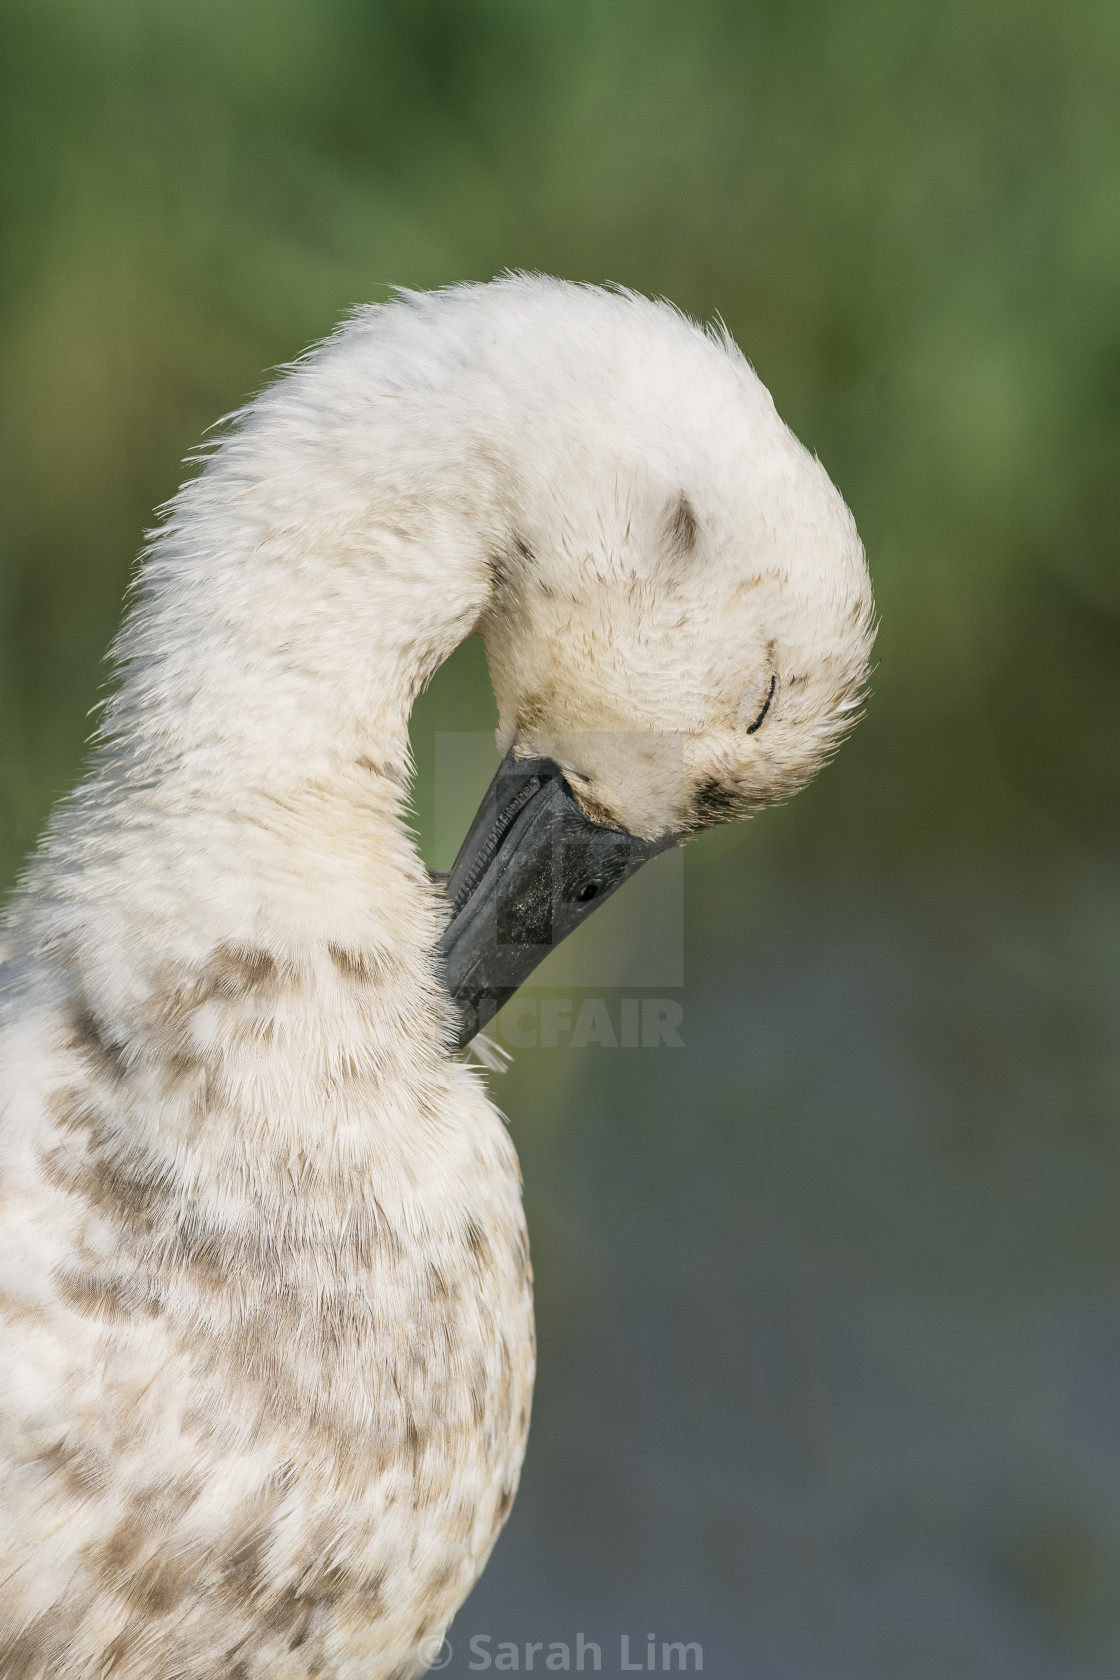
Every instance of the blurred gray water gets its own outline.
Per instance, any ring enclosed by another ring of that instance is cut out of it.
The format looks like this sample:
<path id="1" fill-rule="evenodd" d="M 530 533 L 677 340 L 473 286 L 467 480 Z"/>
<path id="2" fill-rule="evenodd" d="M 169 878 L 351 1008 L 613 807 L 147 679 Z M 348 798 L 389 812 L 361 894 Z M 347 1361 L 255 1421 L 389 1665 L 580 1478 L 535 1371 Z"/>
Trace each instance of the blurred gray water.
<path id="1" fill-rule="evenodd" d="M 541 1357 L 537 1407 L 521 1493 L 486 1575 L 450 1630 L 453 1674 L 470 1672 L 472 1634 L 518 1643 L 543 1642 L 597 1638 L 607 1672 L 618 1672 L 621 1634 L 643 1662 L 647 1638 L 701 1641 L 706 1672 L 762 1680 L 1101 1680 L 1120 1671 L 1120 1229 L 1116 1217 L 1120 881 L 1084 855 L 1038 857 L 1011 877 L 967 870 L 885 881 L 861 897 L 800 889 L 792 876 L 743 895 L 744 850 L 732 876 L 702 847 L 688 860 L 699 898 L 722 886 L 731 910 L 689 950 L 682 1050 L 522 1050 L 509 1074 L 491 1081 L 522 1155 L 537 1271 Z"/>

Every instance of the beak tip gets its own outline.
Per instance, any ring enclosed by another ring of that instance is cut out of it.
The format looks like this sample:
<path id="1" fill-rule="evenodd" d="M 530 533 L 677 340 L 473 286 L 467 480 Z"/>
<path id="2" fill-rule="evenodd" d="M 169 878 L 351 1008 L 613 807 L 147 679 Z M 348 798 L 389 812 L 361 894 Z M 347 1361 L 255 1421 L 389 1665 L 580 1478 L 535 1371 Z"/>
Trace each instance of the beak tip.
<path id="1" fill-rule="evenodd" d="M 549 759 L 517 759 L 511 748 L 496 773 L 445 884 L 451 914 L 439 943 L 446 985 L 460 1018 L 459 1049 L 484 1028 L 550 952 L 647 860 L 678 840 L 672 836 L 651 842 L 594 821 L 578 804 L 559 764 Z"/>

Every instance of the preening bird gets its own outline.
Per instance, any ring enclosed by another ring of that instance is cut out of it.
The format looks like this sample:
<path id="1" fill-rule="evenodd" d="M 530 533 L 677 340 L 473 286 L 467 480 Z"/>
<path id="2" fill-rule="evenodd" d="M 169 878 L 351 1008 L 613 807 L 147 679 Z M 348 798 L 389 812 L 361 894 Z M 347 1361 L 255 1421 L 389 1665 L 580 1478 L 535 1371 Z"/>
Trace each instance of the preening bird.
<path id="1" fill-rule="evenodd" d="M 548 949 L 658 848 L 793 794 L 827 758 L 857 713 L 866 675 L 873 609 L 864 555 L 849 511 L 729 338 L 636 295 L 517 275 L 363 309 L 244 410 L 171 504 L 141 566 L 115 651 L 117 677 L 83 782 L 58 808 L 7 917 L 0 1081 L 0 1675 L 6 1680 L 383 1680 L 416 1674 L 481 1570 L 512 1502 L 525 1446 L 534 1366 L 530 1270 L 515 1151 L 478 1071 L 456 1053 Z M 506 758 L 446 888 L 426 873 L 408 833 L 408 718 L 415 694 L 464 637 L 484 634 Z"/>

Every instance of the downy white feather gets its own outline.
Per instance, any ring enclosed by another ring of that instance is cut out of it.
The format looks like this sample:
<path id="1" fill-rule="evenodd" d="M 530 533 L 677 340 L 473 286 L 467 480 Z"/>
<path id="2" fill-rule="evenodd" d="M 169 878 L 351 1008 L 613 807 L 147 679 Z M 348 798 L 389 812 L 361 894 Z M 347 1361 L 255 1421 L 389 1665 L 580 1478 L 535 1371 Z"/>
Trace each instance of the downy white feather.
<path id="1" fill-rule="evenodd" d="M 647 837 L 744 814 L 801 786 L 848 728 L 865 679 L 872 611 L 865 563 L 850 514 L 733 345 L 645 298 L 537 278 L 513 277 L 364 309 L 247 408 L 173 503 L 143 562 L 116 651 L 119 679 L 83 782 L 59 808 L 10 910 L 0 1057 L 0 1674 L 18 1680 L 376 1679 L 415 1673 L 481 1569 L 512 1501 L 524 1450 L 534 1366 L 530 1271 L 514 1149 L 476 1071 L 452 1057 L 433 954 L 443 911 L 407 832 L 408 718 L 415 692 L 471 630 L 485 632 L 504 740 L 557 757 L 589 812 Z"/>

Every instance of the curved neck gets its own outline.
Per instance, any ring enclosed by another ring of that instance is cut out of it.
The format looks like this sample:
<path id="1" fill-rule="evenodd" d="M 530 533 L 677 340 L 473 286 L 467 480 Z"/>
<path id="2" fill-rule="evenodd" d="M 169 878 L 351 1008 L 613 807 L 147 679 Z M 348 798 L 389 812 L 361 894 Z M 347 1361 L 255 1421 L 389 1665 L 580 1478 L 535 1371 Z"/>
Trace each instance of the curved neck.
<path id="1" fill-rule="evenodd" d="M 194 481 L 181 491 L 140 572 L 134 605 L 115 650 L 122 674 L 90 773 L 57 815 L 16 912 L 38 943 L 64 947 L 111 1010 L 168 969 L 197 969 L 215 950 L 264 950 L 281 964 L 316 943 L 353 953 L 390 950 L 426 963 L 437 932 L 436 909 L 400 810 L 409 770 L 408 717 L 416 691 L 477 623 L 490 598 L 493 556 L 508 526 L 497 467 L 445 402 L 437 429 L 422 404 L 379 401 L 360 414 L 338 364 L 341 347 L 331 346 L 261 399 Z"/>

